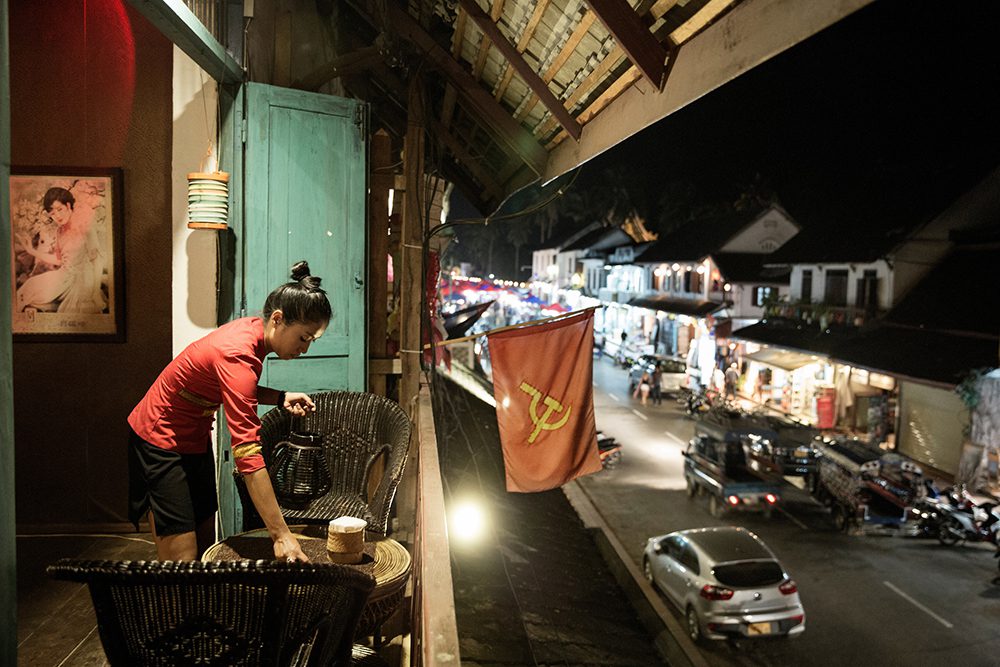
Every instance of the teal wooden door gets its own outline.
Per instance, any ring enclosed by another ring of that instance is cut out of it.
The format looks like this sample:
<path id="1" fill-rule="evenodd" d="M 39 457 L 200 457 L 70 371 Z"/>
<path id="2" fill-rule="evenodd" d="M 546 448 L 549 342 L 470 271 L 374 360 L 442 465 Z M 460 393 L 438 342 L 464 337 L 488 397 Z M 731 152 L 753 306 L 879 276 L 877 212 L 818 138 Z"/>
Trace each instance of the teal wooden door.
<path id="1" fill-rule="evenodd" d="M 266 359 L 261 384 L 278 389 L 310 392 L 333 389 L 364 390 L 366 382 L 365 251 L 366 162 L 365 137 L 365 106 L 358 101 L 258 84 L 247 84 L 247 131 L 245 155 L 245 250 L 244 275 L 246 314 L 259 314 L 268 292 L 287 280 L 291 264 L 302 259 L 308 260 L 313 274 L 322 278 L 334 313 L 325 334 L 311 346 L 308 354 L 291 361 Z"/>
<path id="2" fill-rule="evenodd" d="M 314 275 L 321 277 L 332 307 L 332 319 L 325 334 L 311 346 L 308 355 L 283 362 L 272 357 L 265 360 L 261 384 L 282 390 L 312 392 L 335 389 L 365 391 L 367 374 L 366 291 L 363 281 L 366 263 L 366 107 L 358 101 L 250 83 L 222 97 L 224 108 L 223 138 L 233 146 L 233 177 L 231 181 L 231 231 L 223 244 L 223 265 L 232 270 L 223 272 L 220 298 L 233 297 L 233 317 L 260 315 L 268 293 L 289 278 L 291 264 L 306 259 Z M 219 532 L 223 538 L 243 529 L 243 511 L 233 479 L 228 428 L 220 412 L 218 435 Z M 227 320 L 224 304 L 220 303 L 220 321 Z M 261 415 L 272 406 L 261 406 Z"/>

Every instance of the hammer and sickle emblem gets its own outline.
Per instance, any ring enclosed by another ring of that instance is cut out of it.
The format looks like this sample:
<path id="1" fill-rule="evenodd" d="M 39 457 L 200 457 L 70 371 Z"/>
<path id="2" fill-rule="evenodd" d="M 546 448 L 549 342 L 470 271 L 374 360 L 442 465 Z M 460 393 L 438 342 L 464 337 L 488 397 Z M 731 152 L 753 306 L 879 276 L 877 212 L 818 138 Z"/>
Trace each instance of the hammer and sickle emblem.
<path id="1" fill-rule="evenodd" d="M 523 380 L 518 387 L 531 397 L 529 413 L 535 426 L 527 442 L 532 445 L 542 430 L 555 430 L 562 427 L 567 422 L 571 412 L 572 406 L 564 406 L 558 401 L 550 396 L 543 396 L 542 392 L 538 390 Z M 562 417 L 558 422 L 549 423 L 549 418 L 554 414 L 565 411 Z M 541 416 L 536 413 L 540 399 L 546 405 L 545 409 Z"/>

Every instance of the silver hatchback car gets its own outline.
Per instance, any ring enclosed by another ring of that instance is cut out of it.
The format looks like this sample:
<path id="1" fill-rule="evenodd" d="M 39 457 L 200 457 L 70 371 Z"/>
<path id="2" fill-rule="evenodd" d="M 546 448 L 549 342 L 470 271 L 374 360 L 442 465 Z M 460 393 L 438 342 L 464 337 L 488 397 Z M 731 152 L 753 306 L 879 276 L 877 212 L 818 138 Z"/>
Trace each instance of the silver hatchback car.
<path id="1" fill-rule="evenodd" d="M 753 533 L 743 528 L 730 526 L 685 530 L 650 538 L 644 548 L 643 569 L 648 581 L 663 592 L 684 614 L 688 633 L 693 640 L 744 637 L 796 636 L 805 630 L 805 616 L 796 585 L 789 577 L 771 550 Z"/>

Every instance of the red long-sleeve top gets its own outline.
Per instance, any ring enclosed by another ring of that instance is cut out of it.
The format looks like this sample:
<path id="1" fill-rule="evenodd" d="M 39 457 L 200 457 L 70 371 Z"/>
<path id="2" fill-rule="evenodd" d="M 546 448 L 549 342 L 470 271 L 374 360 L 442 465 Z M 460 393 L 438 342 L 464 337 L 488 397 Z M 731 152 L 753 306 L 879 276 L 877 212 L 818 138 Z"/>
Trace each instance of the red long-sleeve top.
<path id="1" fill-rule="evenodd" d="M 257 389 L 265 355 L 263 321 L 259 318 L 241 318 L 226 324 L 185 348 L 163 371 L 128 417 L 128 422 L 137 435 L 154 446 L 184 454 L 205 453 L 211 449 L 211 431 L 216 410 L 222 404 L 231 436 L 235 466 L 240 473 L 247 474 L 265 467 L 259 444 L 260 419 L 257 414 Z"/>

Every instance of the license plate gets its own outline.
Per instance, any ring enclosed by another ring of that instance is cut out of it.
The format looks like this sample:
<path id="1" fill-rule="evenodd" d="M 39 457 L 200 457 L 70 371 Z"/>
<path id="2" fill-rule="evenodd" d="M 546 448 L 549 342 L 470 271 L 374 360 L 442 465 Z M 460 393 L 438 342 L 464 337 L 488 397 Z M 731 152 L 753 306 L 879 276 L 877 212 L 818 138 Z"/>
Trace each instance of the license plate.
<path id="1" fill-rule="evenodd" d="M 758 503 L 758 498 L 754 496 L 744 497 L 743 500 L 744 504 L 749 505 L 754 505 Z"/>
<path id="2" fill-rule="evenodd" d="M 763 622 L 761 623 L 751 623 L 748 627 L 748 635 L 760 635 L 771 634 L 772 630 L 772 624 L 768 622 Z"/>
<path id="3" fill-rule="evenodd" d="M 794 451 L 794 458 L 807 458 L 809 454 L 809 450 L 804 448 L 799 448 Z"/>

